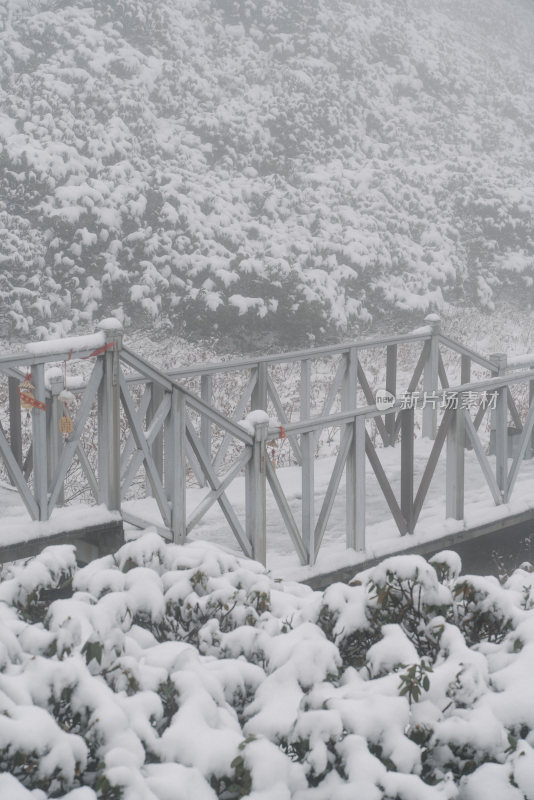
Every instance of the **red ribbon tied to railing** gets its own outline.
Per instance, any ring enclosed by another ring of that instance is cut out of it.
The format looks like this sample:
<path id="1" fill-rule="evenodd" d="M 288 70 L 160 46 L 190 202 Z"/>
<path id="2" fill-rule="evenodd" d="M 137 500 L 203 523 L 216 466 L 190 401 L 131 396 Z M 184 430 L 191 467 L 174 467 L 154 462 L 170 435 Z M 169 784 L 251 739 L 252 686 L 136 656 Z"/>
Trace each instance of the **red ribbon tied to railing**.
<path id="1" fill-rule="evenodd" d="M 19 394 L 21 401 L 34 408 L 41 410 L 46 410 L 46 406 L 44 402 L 38 400 L 32 395 L 26 393 L 22 391 L 19 391 Z"/>
<path id="2" fill-rule="evenodd" d="M 87 356 L 85 356 L 83 360 L 93 357 L 95 357 L 102 354 L 113 347 L 114 347 L 115 343 L 114 342 L 110 342 L 95 350 Z"/>

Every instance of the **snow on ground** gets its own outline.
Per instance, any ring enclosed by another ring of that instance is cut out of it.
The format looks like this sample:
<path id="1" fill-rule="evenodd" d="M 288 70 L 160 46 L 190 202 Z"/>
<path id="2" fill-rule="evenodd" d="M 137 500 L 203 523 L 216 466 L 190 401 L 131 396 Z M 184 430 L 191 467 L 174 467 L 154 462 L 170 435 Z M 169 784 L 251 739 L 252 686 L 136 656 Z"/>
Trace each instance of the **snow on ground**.
<path id="1" fill-rule="evenodd" d="M 302 581 L 312 576 L 401 550 L 411 546 L 534 508 L 534 462 L 524 461 L 510 502 L 496 507 L 473 452 L 466 452 L 465 522 L 445 518 L 445 459 L 440 459 L 414 534 L 401 537 L 369 464 L 366 468 L 366 507 L 367 521 L 365 550 L 360 553 L 345 548 L 345 485 L 342 479 L 315 567 L 301 567 L 271 492 L 267 489 L 267 565 L 275 576 Z M 238 546 L 218 505 L 212 507 L 190 534 L 190 539 L 210 541 L 237 550 Z M 296 521 L 300 523 L 301 469 L 296 466 L 278 470 L 277 474 Z M 332 472 L 334 461 L 334 457 L 315 460 L 315 510 L 318 515 Z M 398 498 L 400 488 L 400 449 L 383 448 L 378 453 Z M 125 502 L 124 509 L 160 526 L 162 521 L 154 498 Z M 243 522 L 245 512 L 245 494 L 244 477 L 239 477 L 228 487 L 227 496 Z M 415 445 L 415 484 L 416 488 L 426 465 L 432 444 L 429 440 L 418 440 Z M 190 488 L 187 494 L 188 514 L 192 511 L 208 491 Z"/>

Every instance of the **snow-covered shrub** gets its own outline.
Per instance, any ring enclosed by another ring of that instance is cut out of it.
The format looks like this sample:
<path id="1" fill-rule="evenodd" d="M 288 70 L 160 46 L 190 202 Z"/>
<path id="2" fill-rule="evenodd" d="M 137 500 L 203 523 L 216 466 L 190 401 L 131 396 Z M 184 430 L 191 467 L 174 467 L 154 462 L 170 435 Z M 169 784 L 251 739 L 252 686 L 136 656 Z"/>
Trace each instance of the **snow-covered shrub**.
<path id="1" fill-rule="evenodd" d="M 334 584 L 323 592 L 273 580 L 262 567 L 207 544 L 172 545 L 149 533 L 108 556 L 77 570 L 71 547 L 48 548 L 37 558 L 5 570 L 0 586 L 0 794 L 14 800 L 61 798 L 65 800 L 333 800 L 495 800 L 533 797 L 534 699 L 531 690 L 534 647 L 534 611 L 528 599 L 534 579 L 526 569 L 518 570 L 503 587 L 492 579 L 461 575 L 458 557 L 445 551 L 429 563 L 417 556 L 394 557 L 357 576 L 352 585 Z"/>

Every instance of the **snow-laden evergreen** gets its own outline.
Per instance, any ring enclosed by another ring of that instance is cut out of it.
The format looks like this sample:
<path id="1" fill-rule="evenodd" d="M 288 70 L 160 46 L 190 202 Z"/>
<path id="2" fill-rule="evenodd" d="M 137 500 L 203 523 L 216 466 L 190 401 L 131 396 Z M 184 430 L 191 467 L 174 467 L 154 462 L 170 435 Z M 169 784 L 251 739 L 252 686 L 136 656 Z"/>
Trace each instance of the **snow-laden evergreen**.
<path id="1" fill-rule="evenodd" d="M 103 313 L 150 323 L 170 320 L 190 330 L 259 332 L 268 329 L 293 340 L 302 330 L 340 331 L 353 322 L 365 324 L 378 312 L 424 311 L 466 297 L 491 309 L 503 286 L 530 293 L 534 274 L 532 258 L 534 87 L 534 10 L 528 0 L 407 0 L 239 0 L 98 0 L 91 4 L 78 0 L 0 0 L 0 310 L 3 333 L 61 335 Z"/>
<path id="2" fill-rule="evenodd" d="M 273 581 L 259 564 L 239 559 L 208 544 L 169 545 L 150 532 L 112 555 L 77 570 L 72 547 L 52 547 L 22 566 L 5 569 L 0 586 L 0 795 L 11 800 L 217 800 L 451 800 L 531 800 L 534 783 L 534 695 L 531 688 L 534 646 L 534 574 L 520 568 L 502 586 L 497 579 L 462 575 L 458 556 L 444 551 L 429 563 L 418 556 L 394 557 L 358 576 L 351 585 L 335 584 L 320 593 L 298 584 Z"/>

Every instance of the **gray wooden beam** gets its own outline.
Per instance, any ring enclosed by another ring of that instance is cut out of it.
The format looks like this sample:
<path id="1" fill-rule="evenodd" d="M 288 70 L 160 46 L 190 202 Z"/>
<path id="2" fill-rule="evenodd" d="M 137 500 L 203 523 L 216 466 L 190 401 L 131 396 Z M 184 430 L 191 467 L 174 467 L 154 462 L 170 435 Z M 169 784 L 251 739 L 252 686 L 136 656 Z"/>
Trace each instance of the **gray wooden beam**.
<path id="1" fill-rule="evenodd" d="M 39 509 L 39 520 L 45 520 L 49 519 L 48 500 L 48 465 L 46 411 L 39 408 L 32 408 L 32 436 L 34 469 L 33 470 L 33 493 Z M 31 377 L 32 383 L 35 387 L 35 399 L 44 404 L 46 399 L 45 392 L 44 363 L 32 365 Z"/>
<path id="2" fill-rule="evenodd" d="M 386 349 L 386 390 L 396 397 L 397 390 L 397 344 L 389 344 Z M 395 443 L 395 417 L 393 414 L 385 415 L 384 422 L 388 438 L 387 445 L 393 447 Z"/>
<path id="3" fill-rule="evenodd" d="M 342 438 L 350 433 L 349 448 L 346 457 L 345 477 L 346 497 L 346 541 L 347 547 L 355 547 L 356 542 L 357 496 L 356 487 L 357 473 L 356 427 L 354 421 L 343 429 L 341 434 Z M 356 348 L 352 348 L 344 355 L 345 367 L 341 400 L 343 410 L 355 409 L 357 405 L 357 384 L 358 362 L 358 352 Z"/>
<path id="4" fill-rule="evenodd" d="M 447 433 L 446 472 L 446 517 L 460 520 L 464 518 L 464 466 L 465 454 L 464 450 L 465 436 L 465 411 L 461 406 L 454 410 Z"/>
<path id="5" fill-rule="evenodd" d="M 432 331 L 428 356 L 424 367 L 423 386 L 423 391 L 429 396 L 438 392 L 439 358 L 440 326 L 439 318 L 434 320 L 434 314 L 424 320 L 430 325 Z M 434 439 L 437 431 L 437 410 L 431 402 L 423 408 L 423 413 L 422 436 L 429 438 Z"/>
<path id="6" fill-rule="evenodd" d="M 405 520 L 408 533 L 413 533 L 414 527 L 414 506 L 413 502 L 414 496 L 414 408 L 408 408 L 401 411 L 401 476 L 400 499 L 400 509 Z"/>
<path id="7" fill-rule="evenodd" d="M 246 503 L 246 535 L 250 544 L 252 557 L 266 566 L 266 462 L 265 443 L 268 427 L 267 423 L 255 425 L 255 435 L 251 455 L 247 462 L 245 469 Z"/>
<path id="8" fill-rule="evenodd" d="M 21 469 L 23 465 L 22 442 L 21 419 L 21 408 L 19 390 L 20 379 L 9 376 L 8 381 L 9 421 L 10 433 L 10 444 L 13 455 L 17 464 Z"/>

